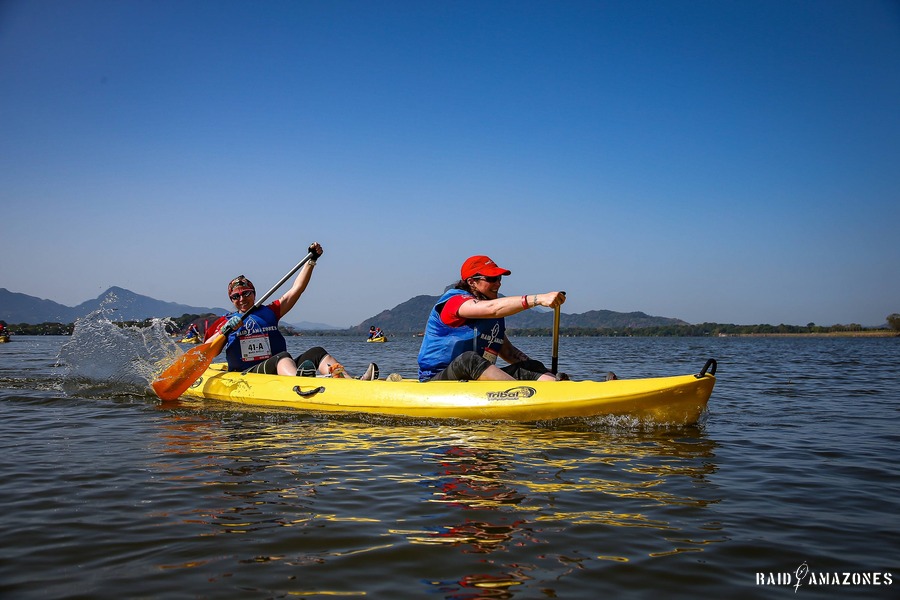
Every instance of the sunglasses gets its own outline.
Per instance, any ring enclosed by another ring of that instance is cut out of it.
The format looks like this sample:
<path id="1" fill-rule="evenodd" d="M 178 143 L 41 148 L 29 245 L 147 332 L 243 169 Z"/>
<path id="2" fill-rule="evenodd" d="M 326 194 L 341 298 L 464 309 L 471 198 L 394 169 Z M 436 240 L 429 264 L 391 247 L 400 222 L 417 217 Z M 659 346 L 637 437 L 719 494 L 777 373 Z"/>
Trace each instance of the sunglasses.
<path id="1" fill-rule="evenodd" d="M 489 283 L 494 283 L 501 282 L 503 275 L 495 276 L 487 276 L 477 275 L 472 277 L 472 279 L 479 280 L 483 280 Z"/>
<path id="2" fill-rule="evenodd" d="M 236 301 L 241 298 L 248 298 L 255 293 L 253 290 L 246 290 L 239 293 L 232 294 L 229 296 L 232 301 Z"/>

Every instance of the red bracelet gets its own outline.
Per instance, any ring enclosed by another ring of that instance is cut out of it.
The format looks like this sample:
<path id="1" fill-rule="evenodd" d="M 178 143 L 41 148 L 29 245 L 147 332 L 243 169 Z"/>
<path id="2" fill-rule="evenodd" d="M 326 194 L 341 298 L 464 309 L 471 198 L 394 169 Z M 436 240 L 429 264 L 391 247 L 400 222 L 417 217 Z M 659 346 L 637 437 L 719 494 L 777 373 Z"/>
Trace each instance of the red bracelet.
<path id="1" fill-rule="evenodd" d="M 522 297 L 522 304 L 523 308 L 527 309 L 528 308 L 527 297 L 528 296 L 524 295 Z"/>

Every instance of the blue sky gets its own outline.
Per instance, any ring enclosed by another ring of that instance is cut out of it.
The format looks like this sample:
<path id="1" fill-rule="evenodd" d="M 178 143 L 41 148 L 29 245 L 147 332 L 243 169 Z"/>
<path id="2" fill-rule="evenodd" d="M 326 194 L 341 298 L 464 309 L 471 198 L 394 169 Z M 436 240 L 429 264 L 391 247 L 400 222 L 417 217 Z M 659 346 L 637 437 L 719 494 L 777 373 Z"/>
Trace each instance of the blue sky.
<path id="1" fill-rule="evenodd" d="M 317 239 L 326 248 L 309 289 L 287 320 L 350 326 L 419 294 L 437 295 L 458 277 L 460 263 L 470 254 L 487 254 L 513 272 L 501 290 L 510 295 L 566 289 L 568 314 L 595 309 L 638 311 L 696 322 L 878 325 L 900 306 L 900 2 L 871 0 L 623 1 L 565 2 L 285 2 L 108 0 L 57 2 L 5 0 L 0 4 L 0 287 L 75 306 L 115 285 L 165 300 L 201 306 L 228 306 L 225 283 L 241 272 L 266 290 L 301 258 L 308 243 Z"/>

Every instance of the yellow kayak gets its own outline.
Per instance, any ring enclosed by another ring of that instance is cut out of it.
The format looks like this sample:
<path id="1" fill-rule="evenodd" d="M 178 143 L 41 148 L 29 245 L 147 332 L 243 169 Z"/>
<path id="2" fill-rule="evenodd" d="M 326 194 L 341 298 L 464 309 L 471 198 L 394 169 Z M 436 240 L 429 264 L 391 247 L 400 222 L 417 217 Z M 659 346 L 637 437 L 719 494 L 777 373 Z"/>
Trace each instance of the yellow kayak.
<path id="1" fill-rule="evenodd" d="M 224 363 L 212 365 L 183 395 L 242 404 L 297 410 L 339 413 L 357 413 L 430 419 L 504 420 L 528 422 L 603 416 L 628 416 L 644 421 L 682 425 L 696 424 L 705 409 L 715 383 L 716 361 L 710 358 L 699 374 L 629 380 L 540 382 L 534 381 L 441 381 L 421 383 L 414 379 L 365 381 L 319 377 L 300 377 L 234 372 L 227 371 Z"/>
<path id="2" fill-rule="evenodd" d="M 383 343 L 388 341 L 386 337 L 382 336 L 378 336 L 380 337 L 367 338 L 365 342 L 379 343 Z"/>
<path id="3" fill-rule="evenodd" d="M 179 343 L 185 343 L 198 344 L 202 342 L 201 338 L 194 336 L 190 336 L 192 337 L 186 337 L 179 340 Z"/>
<path id="4" fill-rule="evenodd" d="M 6 343 L 10 341 L 10 338 L 9 334 L 3 333 L 1 334 L 0 335 L 0 343 Z"/>

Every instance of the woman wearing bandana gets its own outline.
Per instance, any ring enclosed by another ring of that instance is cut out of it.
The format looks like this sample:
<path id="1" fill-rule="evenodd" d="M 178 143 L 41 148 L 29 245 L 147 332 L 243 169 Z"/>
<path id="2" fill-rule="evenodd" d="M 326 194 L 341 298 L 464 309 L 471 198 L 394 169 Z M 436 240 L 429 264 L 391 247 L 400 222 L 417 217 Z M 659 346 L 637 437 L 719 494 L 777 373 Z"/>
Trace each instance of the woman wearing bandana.
<path id="1" fill-rule="evenodd" d="M 310 348 L 295 360 L 287 350 L 285 338 L 278 329 L 279 320 L 291 310 L 307 287 L 318 258 L 322 255 L 323 249 L 316 241 L 310 245 L 308 250 L 313 256 L 300 270 L 291 287 L 278 299 L 253 311 L 241 320 L 240 316 L 255 304 L 256 297 L 255 286 L 242 274 L 228 283 L 228 295 L 236 310 L 218 319 L 207 331 L 207 340 L 216 335 L 227 335 L 225 351 L 229 371 L 238 371 L 282 375 L 350 377 L 343 366 L 322 347 Z M 371 363 L 366 373 L 360 379 L 373 380 L 378 378 L 377 364 Z"/>

